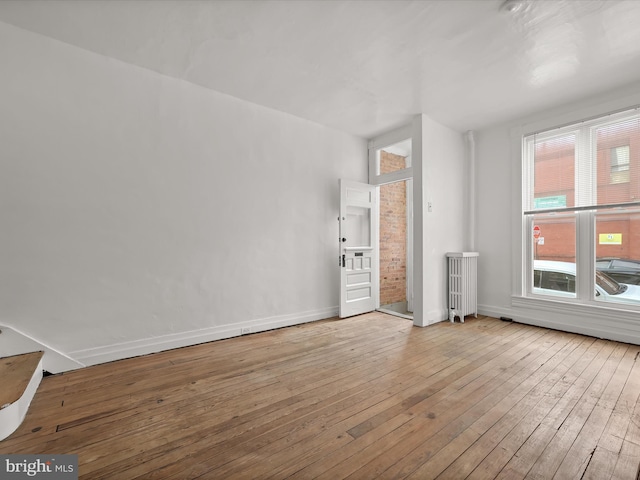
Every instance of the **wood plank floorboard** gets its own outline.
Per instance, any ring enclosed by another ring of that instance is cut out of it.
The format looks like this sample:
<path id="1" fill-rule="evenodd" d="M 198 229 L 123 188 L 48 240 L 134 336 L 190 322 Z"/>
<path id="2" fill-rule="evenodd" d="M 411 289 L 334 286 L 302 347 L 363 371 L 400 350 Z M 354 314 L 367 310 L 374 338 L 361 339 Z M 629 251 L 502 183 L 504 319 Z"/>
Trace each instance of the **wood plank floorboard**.
<path id="1" fill-rule="evenodd" d="M 497 320 L 489 317 L 469 318 L 464 324 L 444 322 L 424 328 L 413 327 L 412 322 L 378 312 L 345 319 L 331 319 L 113 362 L 44 378 L 20 429 L 0 443 L 0 453 L 78 454 L 80 479 L 177 479 L 369 479 L 373 478 L 454 479 L 637 479 L 640 462 L 640 347 Z"/>
<path id="2" fill-rule="evenodd" d="M 352 473 L 390 448 L 395 445 L 410 446 L 417 442 L 421 442 L 424 436 L 431 437 L 450 421 L 459 417 L 473 404 L 472 398 L 484 398 L 485 394 L 497 397 L 503 392 L 499 388 L 506 380 L 498 375 L 502 368 L 510 368 L 512 372 L 518 368 L 512 364 L 517 358 L 527 356 L 527 345 L 533 345 L 530 338 L 543 333 L 539 331 L 531 331 L 532 336 L 519 336 L 510 348 L 506 348 L 493 358 L 452 384 L 434 389 L 433 393 L 409 408 L 397 413 L 403 424 L 384 436 L 381 431 L 371 431 L 366 437 L 358 438 L 348 448 L 342 449 L 338 456 L 332 456 L 334 460 L 350 455 L 331 469 L 321 474 L 320 478 L 329 478 L 333 475 L 344 476 Z M 306 471 L 300 478 L 306 477 L 310 473 Z M 316 465 L 316 469 L 322 469 L 324 465 Z"/>
<path id="3" fill-rule="evenodd" d="M 426 454 L 408 456 L 401 462 L 397 463 L 383 475 L 388 478 L 397 477 L 401 474 L 406 475 L 419 466 L 418 471 L 412 474 L 417 477 L 428 468 L 430 476 L 435 476 L 464 453 L 463 462 L 474 467 L 481 459 L 467 460 L 474 452 L 468 448 L 472 445 L 477 450 L 482 449 L 486 442 L 495 442 L 497 437 L 495 432 L 484 435 L 488 430 L 496 425 L 517 419 L 522 413 L 522 408 L 527 408 L 532 401 L 527 395 L 535 397 L 536 389 L 544 390 L 544 385 L 554 379 L 554 366 L 575 351 L 572 341 L 558 343 L 557 348 L 562 349 L 556 354 L 556 350 L 547 351 L 545 355 L 549 360 L 545 362 L 543 358 L 539 359 L 537 363 L 542 365 L 529 378 L 518 385 L 507 395 L 495 403 L 480 400 L 471 410 L 449 424 L 438 433 L 438 437 L 429 441 L 427 449 L 421 444 L 419 452 L 427 451 L 434 456 L 430 460 Z M 481 408 L 487 410 L 484 415 L 478 416 Z M 466 435 L 459 436 L 459 432 L 463 432 L 468 429 Z M 522 374 L 518 374 L 513 380 L 520 378 Z M 442 447 L 440 452 L 434 447 Z M 401 466 L 405 469 L 399 471 Z M 411 458 L 420 459 L 416 461 Z M 436 467 L 437 462 L 440 466 Z"/>
<path id="4" fill-rule="evenodd" d="M 498 384 L 499 377 L 493 380 L 490 385 L 496 385 L 495 389 L 491 389 L 487 396 L 481 395 L 475 396 L 478 401 L 466 402 L 462 399 L 458 402 L 467 408 L 449 423 L 445 417 L 445 423 L 438 425 L 438 413 L 436 409 L 433 413 L 434 421 L 430 422 L 430 427 L 435 430 L 434 426 L 443 427 L 425 440 L 418 435 L 414 436 L 417 442 L 414 451 L 404 457 L 405 462 L 398 462 L 390 469 L 384 472 L 384 477 L 393 478 L 400 476 L 404 477 L 419 465 L 429 461 L 429 475 L 433 476 L 452 461 L 459 453 L 459 444 L 464 443 L 460 433 L 467 431 L 467 437 L 476 440 L 479 436 L 479 423 L 483 418 L 495 416 L 495 411 L 501 411 L 496 405 L 500 406 L 513 395 L 513 387 L 519 384 L 521 389 L 522 385 L 517 378 L 528 375 L 520 367 L 520 362 L 516 362 L 512 369 L 514 376 L 502 384 Z M 486 412 L 484 417 L 477 420 L 480 412 Z M 551 352 L 547 350 L 542 356 L 547 356 Z M 475 427 L 475 431 L 468 428 L 472 426 Z M 424 450 L 424 445 L 428 445 L 428 449 Z M 452 413 L 446 410 L 445 415 Z M 441 413 L 439 420 L 443 421 Z M 435 467 L 439 463 L 442 467 Z M 532 376 L 528 381 L 532 382 Z"/>
<path id="5" fill-rule="evenodd" d="M 23 354 L 0 358 L 0 377 L 2 380 L 2 388 L 0 391 L 0 408 L 4 408 L 5 405 L 11 405 L 20 399 L 24 393 L 43 355 L 42 351 Z"/>

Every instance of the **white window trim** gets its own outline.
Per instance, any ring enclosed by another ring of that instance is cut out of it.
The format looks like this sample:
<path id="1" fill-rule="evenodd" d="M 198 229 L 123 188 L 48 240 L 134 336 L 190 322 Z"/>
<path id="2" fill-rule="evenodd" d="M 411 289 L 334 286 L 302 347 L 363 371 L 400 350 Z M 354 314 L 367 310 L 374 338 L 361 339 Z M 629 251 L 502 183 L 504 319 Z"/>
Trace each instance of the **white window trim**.
<path id="1" fill-rule="evenodd" d="M 377 150 L 385 148 L 408 139 L 413 139 L 413 129 L 412 125 L 406 125 L 375 138 L 375 140 L 370 140 L 368 144 L 369 154 L 369 184 L 374 185 L 380 185 L 392 183 L 413 178 L 413 166 L 407 168 L 384 174 L 377 174 L 378 168 Z"/>

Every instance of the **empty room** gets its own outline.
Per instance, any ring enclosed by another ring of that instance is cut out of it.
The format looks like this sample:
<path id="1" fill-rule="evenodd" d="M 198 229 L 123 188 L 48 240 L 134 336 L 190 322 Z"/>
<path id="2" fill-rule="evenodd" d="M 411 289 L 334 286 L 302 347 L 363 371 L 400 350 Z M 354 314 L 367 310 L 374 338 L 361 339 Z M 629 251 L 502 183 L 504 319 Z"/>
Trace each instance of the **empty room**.
<path id="1" fill-rule="evenodd" d="M 1 0 L 0 9 L 0 478 L 86 479 L 559 479 L 639 479 L 640 459 L 640 0 Z"/>

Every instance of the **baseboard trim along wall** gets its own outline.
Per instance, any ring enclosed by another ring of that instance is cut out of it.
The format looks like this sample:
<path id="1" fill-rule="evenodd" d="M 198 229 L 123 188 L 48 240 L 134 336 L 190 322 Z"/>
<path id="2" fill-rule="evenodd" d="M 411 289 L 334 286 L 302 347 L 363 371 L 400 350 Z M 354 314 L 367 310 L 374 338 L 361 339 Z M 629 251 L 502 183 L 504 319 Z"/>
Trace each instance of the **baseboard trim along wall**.
<path id="1" fill-rule="evenodd" d="M 496 318 L 505 317 L 511 318 L 513 314 L 512 309 L 500 307 L 486 305 L 482 305 L 478 304 L 478 314 Z"/>
<path id="2" fill-rule="evenodd" d="M 322 309 L 247 321 L 230 325 L 223 325 L 202 329 L 160 336 L 70 352 L 69 355 L 88 366 L 162 351 L 177 348 L 254 333 L 330 318 L 338 315 L 338 306 Z"/>
<path id="3" fill-rule="evenodd" d="M 44 356 L 42 360 L 44 369 L 52 373 L 58 373 L 81 368 L 85 366 L 66 354 L 19 330 L 14 327 L 6 325 L 0 325 L 0 357 L 16 355 L 38 351 L 44 351 Z"/>
<path id="4" fill-rule="evenodd" d="M 448 321 L 448 310 L 444 309 L 434 309 L 423 313 L 423 319 L 419 319 L 414 316 L 414 325 L 421 327 L 425 327 L 444 321 Z"/>

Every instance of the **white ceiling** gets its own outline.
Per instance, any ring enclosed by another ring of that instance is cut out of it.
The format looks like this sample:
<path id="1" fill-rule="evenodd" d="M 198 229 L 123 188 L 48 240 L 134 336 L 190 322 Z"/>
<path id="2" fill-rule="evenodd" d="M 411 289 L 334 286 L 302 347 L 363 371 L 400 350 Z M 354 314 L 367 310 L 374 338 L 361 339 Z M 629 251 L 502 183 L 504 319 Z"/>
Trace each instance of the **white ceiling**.
<path id="1" fill-rule="evenodd" d="M 262 105 L 368 138 L 408 121 L 415 114 L 422 113 L 461 132 L 528 115 L 537 111 L 640 81 L 640 0 L 531 0 L 524 10 L 512 15 L 499 9 L 503 0 L 341 1 L 316 0 L 252 1 L 126 0 L 5 0 L 0 2 L 1 21 L 86 49 Z"/>

